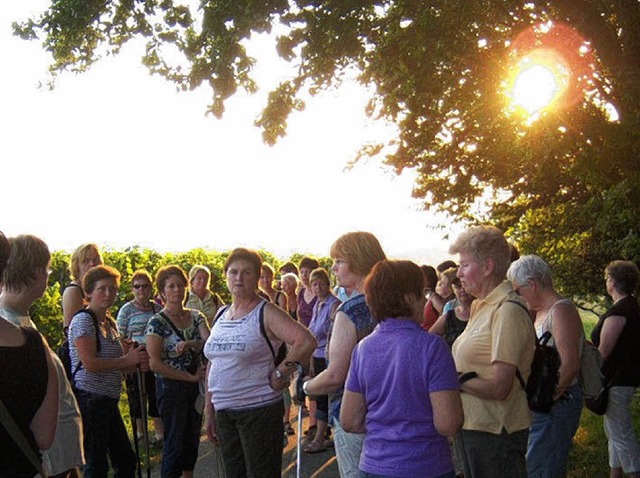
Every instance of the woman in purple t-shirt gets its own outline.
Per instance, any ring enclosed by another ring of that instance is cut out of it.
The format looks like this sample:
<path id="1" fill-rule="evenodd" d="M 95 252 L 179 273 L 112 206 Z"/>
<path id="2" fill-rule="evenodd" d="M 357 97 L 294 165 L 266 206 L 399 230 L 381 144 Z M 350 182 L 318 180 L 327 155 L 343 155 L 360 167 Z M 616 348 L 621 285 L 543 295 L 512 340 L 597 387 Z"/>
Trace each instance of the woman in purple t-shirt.
<path id="1" fill-rule="evenodd" d="M 341 424 L 346 431 L 365 434 L 359 468 L 361 477 L 452 478 L 454 474 L 447 436 L 453 436 L 462 425 L 463 415 L 457 375 L 451 352 L 442 339 L 421 329 L 424 302 L 422 270 L 412 262 L 384 260 L 375 265 L 364 283 L 365 297 L 373 318 L 379 324 L 373 332 L 355 347 L 353 354 L 340 414 Z"/>

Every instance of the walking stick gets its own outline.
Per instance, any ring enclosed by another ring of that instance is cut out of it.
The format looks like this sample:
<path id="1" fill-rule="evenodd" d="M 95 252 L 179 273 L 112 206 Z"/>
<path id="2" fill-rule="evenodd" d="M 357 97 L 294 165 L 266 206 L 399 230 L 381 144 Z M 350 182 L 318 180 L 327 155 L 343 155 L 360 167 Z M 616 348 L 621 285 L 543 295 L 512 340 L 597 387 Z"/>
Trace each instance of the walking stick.
<path id="1" fill-rule="evenodd" d="M 301 478 L 301 472 L 302 442 L 301 444 L 303 427 L 302 422 L 303 411 L 305 398 L 305 394 L 302 385 L 303 385 L 304 371 L 302 366 L 298 361 L 296 364 L 296 369 L 298 373 L 298 377 L 296 383 L 296 396 L 298 403 L 298 415 L 297 432 L 296 473 L 297 478 Z"/>
<path id="2" fill-rule="evenodd" d="M 148 422 L 146 402 L 146 397 L 145 382 L 139 365 L 136 370 L 136 374 L 139 393 L 141 416 L 143 440 L 146 456 L 146 464 L 147 478 L 150 478 L 151 474 L 150 465 L 150 451 L 148 429 Z M 139 478 L 140 478 L 140 468 L 139 470 Z M 139 462 L 138 461 L 140 467 L 140 460 Z"/>
<path id="3" fill-rule="evenodd" d="M 129 409 L 132 426 L 133 438 L 134 448 L 136 456 L 137 464 L 137 474 L 138 478 L 142 478 L 141 475 L 141 466 L 140 453 L 137 434 L 138 433 L 137 428 L 137 419 L 133 415 L 131 408 L 131 403 L 129 400 Z M 138 394 L 139 392 L 139 387 L 137 384 L 133 384 L 133 388 L 134 387 L 138 386 Z"/>

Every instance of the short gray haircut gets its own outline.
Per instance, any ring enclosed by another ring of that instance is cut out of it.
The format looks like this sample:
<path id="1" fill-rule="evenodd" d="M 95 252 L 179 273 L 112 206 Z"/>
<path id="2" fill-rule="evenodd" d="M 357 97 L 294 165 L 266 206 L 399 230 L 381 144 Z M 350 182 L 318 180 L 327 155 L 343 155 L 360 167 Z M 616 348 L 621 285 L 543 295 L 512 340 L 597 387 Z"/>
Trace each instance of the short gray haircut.
<path id="1" fill-rule="evenodd" d="M 494 267 L 493 276 L 503 281 L 510 263 L 510 247 L 503 233 L 497 227 L 489 225 L 477 225 L 472 226 L 462 233 L 458 237 L 450 247 L 449 253 L 453 254 L 466 253 L 472 256 L 476 262 L 481 263 L 490 258 L 494 263 Z"/>
<path id="2" fill-rule="evenodd" d="M 293 273 L 286 273 L 281 276 L 281 283 L 283 283 L 286 281 L 293 281 L 293 282 L 297 288 L 300 281 L 299 280 L 298 276 L 297 276 Z"/>
<path id="3" fill-rule="evenodd" d="M 551 288 L 553 285 L 551 268 L 543 259 L 536 255 L 524 255 L 512 263 L 507 272 L 507 279 L 513 284 L 524 285 L 530 280 L 535 280 L 544 288 Z"/>

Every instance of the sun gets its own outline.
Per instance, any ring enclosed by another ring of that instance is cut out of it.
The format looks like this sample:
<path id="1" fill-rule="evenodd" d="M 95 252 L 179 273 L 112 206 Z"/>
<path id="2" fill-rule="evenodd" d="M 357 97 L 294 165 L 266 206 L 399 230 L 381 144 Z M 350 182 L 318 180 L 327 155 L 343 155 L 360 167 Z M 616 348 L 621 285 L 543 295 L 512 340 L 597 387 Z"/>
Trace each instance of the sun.
<path id="1" fill-rule="evenodd" d="M 509 90 L 509 96 L 513 106 L 524 109 L 530 117 L 535 116 L 543 110 L 552 106 L 565 92 L 568 82 L 568 70 L 559 55 L 551 49 L 531 51 L 519 61 L 513 71 L 512 81 Z"/>

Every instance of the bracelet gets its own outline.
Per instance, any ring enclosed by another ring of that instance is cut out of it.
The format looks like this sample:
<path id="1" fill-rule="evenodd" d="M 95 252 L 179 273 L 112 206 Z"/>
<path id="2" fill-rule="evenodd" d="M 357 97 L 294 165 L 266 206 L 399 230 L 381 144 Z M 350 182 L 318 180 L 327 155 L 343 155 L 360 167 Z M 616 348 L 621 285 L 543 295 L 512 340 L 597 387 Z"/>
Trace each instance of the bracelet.
<path id="1" fill-rule="evenodd" d="M 308 379 L 307 381 L 303 382 L 302 387 L 303 392 L 307 395 L 309 395 L 308 389 L 308 385 L 309 381 Z"/>

